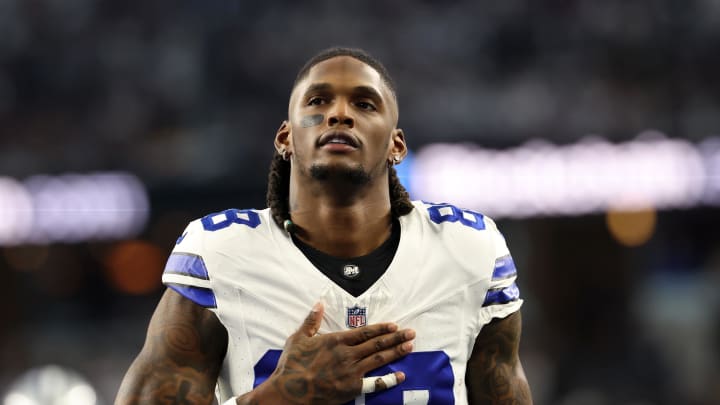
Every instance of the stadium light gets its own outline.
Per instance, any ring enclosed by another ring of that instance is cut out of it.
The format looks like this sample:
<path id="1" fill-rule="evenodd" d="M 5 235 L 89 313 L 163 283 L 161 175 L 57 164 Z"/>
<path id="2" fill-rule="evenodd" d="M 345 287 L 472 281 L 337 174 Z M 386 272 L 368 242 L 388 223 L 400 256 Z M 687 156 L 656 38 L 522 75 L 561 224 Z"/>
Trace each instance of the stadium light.
<path id="1" fill-rule="evenodd" d="M 589 137 L 576 144 L 557 146 L 544 141 L 532 141 L 519 147 L 506 150 L 491 150 L 468 144 L 430 144 L 421 149 L 415 156 L 409 181 L 413 197 L 431 201 L 446 201 L 496 217 L 520 217 L 554 215 L 574 215 L 619 210 L 641 210 L 650 207 L 658 209 L 687 208 L 703 204 L 720 204 L 720 138 L 711 138 L 698 145 L 679 139 L 669 139 L 659 132 L 648 131 L 639 135 L 635 141 L 614 144 L 600 137 Z"/>
<path id="2" fill-rule="evenodd" d="M 149 211 L 149 204 L 146 190 L 142 183 L 134 176 L 128 173 L 116 172 L 115 173 L 71 174 L 56 176 L 40 175 L 34 176 L 21 183 L 11 178 L 0 177 L 0 245 L 41 244 L 56 242 L 75 242 L 89 240 L 122 239 L 133 236 L 140 232 L 146 223 Z"/>

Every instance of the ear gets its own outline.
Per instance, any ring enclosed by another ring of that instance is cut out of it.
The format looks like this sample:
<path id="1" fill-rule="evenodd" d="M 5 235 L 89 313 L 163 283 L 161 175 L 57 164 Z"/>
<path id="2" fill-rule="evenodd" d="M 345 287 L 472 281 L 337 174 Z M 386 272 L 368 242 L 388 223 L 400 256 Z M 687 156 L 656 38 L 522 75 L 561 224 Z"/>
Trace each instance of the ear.
<path id="1" fill-rule="evenodd" d="M 407 146 L 405 140 L 404 133 L 402 129 L 397 128 L 392 131 L 389 147 L 389 151 L 388 160 L 391 164 L 395 164 L 400 163 L 395 161 L 397 157 L 401 162 L 407 154 Z"/>
<path id="2" fill-rule="evenodd" d="M 286 120 L 284 120 L 279 128 L 276 133 L 274 144 L 277 152 L 282 154 L 282 151 L 286 151 L 288 153 L 292 153 L 291 140 L 291 130 L 289 122 Z"/>

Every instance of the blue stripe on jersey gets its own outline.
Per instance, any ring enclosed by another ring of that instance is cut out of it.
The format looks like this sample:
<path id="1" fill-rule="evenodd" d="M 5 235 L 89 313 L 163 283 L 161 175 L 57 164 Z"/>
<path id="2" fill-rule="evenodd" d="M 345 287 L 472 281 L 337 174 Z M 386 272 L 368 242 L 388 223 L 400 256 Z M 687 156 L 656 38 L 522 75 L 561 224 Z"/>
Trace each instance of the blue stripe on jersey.
<path id="1" fill-rule="evenodd" d="M 516 275 L 517 271 L 513 260 L 510 255 L 507 255 L 496 259 L 495 266 L 492 276 L 492 280 L 499 280 L 508 278 Z"/>
<path id="2" fill-rule="evenodd" d="M 172 253 L 169 258 L 165 267 L 164 273 L 178 274 L 208 280 L 209 278 L 208 272 L 202 257 L 197 255 L 186 253 Z"/>
<path id="3" fill-rule="evenodd" d="M 518 300 L 520 293 L 518 287 L 514 281 L 510 286 L 502 288 L 488 290 L 482 307 L 493 305 L 500 304 L 505 304 L 514 301 Z"/>
<path id="4" fill-rule="evenodd" d="M 216 308 L 217 306 L 215 295 L 211 289 L 207 288 L 188 286 L 179 284 L 169 283 L 166 285 L 186 298 L 189 299 L 199 305 L 208 308 Z"/>

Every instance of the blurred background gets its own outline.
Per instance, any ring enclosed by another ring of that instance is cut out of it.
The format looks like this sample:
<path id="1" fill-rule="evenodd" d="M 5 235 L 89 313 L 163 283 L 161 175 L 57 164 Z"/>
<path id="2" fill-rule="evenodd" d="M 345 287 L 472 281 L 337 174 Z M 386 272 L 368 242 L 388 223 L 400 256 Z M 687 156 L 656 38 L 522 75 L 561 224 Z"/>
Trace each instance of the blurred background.
<path id="1" fill-rule="evenodd" d="M 147 322 L 163 289 L 159 279 L 166 257 L 188 221 L 225 208 L 262 208 L 274 133 L 286 115 L 287 99 L 297 70 L 315 52 L 332 45 L 360 46 L 381 59 L 399 84 L 400 121 L 414 156 L 398 168 L 413 198 L 454 203 L 496 217 L 517 262 L 525 305 L 522 356 L 536 404 L 720 404 L 720 187 L 720 12 L 719 0 L 392 1 L 371 3 L 214 0 L 210 1 L 0 0 L 0 365 L 0 399 L 3 405 L 31 405 L 54 387 L 65 387 L 64 403 L 78 405 L 111 404 L 122 377 L 143 343 Z"/>

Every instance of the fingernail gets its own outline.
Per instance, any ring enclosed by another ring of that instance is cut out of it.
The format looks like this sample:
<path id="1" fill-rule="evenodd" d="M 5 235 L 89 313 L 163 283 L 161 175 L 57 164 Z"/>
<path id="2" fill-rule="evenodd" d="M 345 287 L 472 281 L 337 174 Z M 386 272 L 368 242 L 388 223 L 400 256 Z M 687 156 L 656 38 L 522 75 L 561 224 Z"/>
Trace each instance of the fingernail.
<path id="1" fill-rule="evenodd" d="M 320 302 L 316 302 L 313 306 L 311 310 L 311 312 L 315 312 L 313 313 L 319 312 L 321 307 L 321 303 Z"/>
<path id="2" fill-rule="evenodd" d="M 412 350 L 413 346 L 412 342 L 405 342 L 402 346 L 403 350 L 408 352 Z"/>
<path id="3" fill-rule="evenodd" d="M 411 339 L 415 338 L 415 331 L 413 330 L 407 330 L 404 335 L 406 339 Z"/>
<path id="4" fill-rule="evenodd" d="M 397 330 L 397 325 L 393 323 L 391 323 L 387 325 L 387 330 L 390 332 L 395 332 L 393 331 Z"/>

